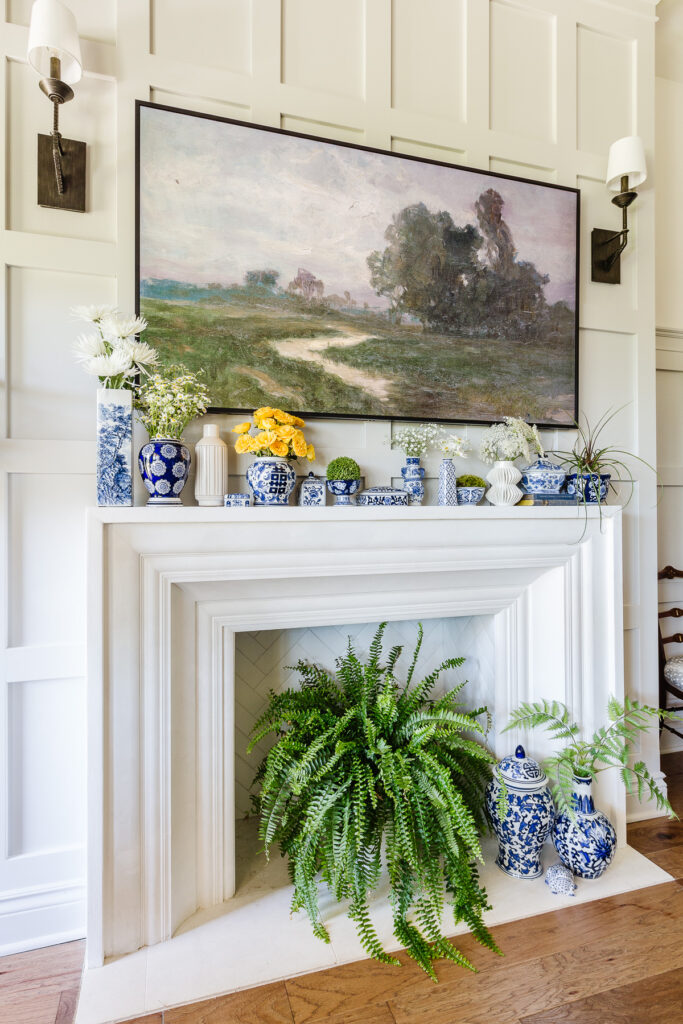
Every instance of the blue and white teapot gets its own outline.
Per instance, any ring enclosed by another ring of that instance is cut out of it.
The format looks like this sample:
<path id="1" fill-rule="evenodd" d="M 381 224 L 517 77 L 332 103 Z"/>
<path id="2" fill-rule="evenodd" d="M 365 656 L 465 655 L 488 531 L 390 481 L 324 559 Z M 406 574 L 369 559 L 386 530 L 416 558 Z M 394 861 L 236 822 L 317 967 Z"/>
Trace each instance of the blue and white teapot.
<path id="1" fill-rule="evenodd" d="M 495 776 L 486 787 L 486 809 L 499 843 L 499 853 L 495 863 L 511 877 L 528 879 L 540 876 L 543 871 L 540 858 L 542 848 L 550 833 L 554 817 L 554 805 L 545 774 L 538 762 L 527 756 L 523 747 L 518 745 L 514 754 L 502 758 L 497 767 Z M 504 818 L 499 815 L 498 800 L 501 786 L 499 776 L 503 779 L 507 790 L 507 811 Z"/>

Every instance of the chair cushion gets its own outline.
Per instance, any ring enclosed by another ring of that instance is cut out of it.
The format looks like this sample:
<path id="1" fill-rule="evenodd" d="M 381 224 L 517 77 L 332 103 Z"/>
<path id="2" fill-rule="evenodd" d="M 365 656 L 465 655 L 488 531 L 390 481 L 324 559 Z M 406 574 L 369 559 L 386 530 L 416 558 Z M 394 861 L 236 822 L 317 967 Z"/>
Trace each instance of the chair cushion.
<path id="1" fill-rule="evenodd" d="M 669 658 L 664 665 L 664 677 L 669 683 L 683 689 L 683 654 Z"/>

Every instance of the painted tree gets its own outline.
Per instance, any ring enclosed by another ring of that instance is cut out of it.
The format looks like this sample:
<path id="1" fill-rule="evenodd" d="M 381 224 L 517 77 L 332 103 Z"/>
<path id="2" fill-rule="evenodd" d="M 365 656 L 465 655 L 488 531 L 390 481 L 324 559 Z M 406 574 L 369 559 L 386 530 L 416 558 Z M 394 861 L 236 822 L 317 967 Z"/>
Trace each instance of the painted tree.
<path id="1" fill-rule="evenodd" d="M 296 277 L 288 284 L 287 291 L 295 295 L 300 295 L 306 302 L 311 303 L 317 300 L 321 300 L 324 293 L 324 282 L 304 268 L 298 268 Z"/>

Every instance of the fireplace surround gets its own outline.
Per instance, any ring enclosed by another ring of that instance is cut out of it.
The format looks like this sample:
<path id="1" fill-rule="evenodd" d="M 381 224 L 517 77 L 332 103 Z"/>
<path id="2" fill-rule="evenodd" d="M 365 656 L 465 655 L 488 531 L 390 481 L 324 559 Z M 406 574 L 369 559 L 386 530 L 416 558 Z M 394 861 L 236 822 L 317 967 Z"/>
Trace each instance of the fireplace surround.
<path id="1" fill-rule="evenodd" d="M 89 578 L 88 673 L 89 725 L 88 967 L 94 975 L 105 960 L 168 941 L 199 912 L 219 913 L 235 896 L 235 635 L 262 630 L 489 616 L 493 642 L 492 709 L 499 726 L 518 702 L 546 697 L 565 701 L 588 732 L 602 719 L 608 694 L 623 695 L 621 516 L 619 508 L 582 511 L 557 508 L 369 508 L 91 509 L 88 522 Z M 598 788 L 597 802 L 616 825 L 620 845 L 625 844 L 625 799 L 614 773 L 605 773 Z M 499 735 L 495 729 L 490 741 L 499 757 L 522 739 L 538 758 L 549 752 L 545 736 Z M 476 679 L 470 676 L 469 697 L 476 701 Z M 652 883 L 632 880 L 621 887 Z"/>

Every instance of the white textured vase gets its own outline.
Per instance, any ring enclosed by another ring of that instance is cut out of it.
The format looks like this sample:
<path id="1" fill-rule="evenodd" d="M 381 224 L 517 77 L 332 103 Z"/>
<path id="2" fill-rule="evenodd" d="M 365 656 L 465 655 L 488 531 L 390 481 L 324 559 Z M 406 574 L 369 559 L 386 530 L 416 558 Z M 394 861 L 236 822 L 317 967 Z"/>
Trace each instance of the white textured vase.
<path id="1" fill-rule="evenodd" d="M 196 469 L 195 488 L 195 498 L 199 506 L 222 506 L 228 483 L 228 447 L 220 437 L 218 424 L 205 424 L 202 437 L 195 446 Z"/>
<path id="2" fill-rule="evenodd" d="M 487 475 L 487 479 L 492 485 L 485 495 L 491 504 L 498 506 L 513 506 L 522 498 L 523 492 L 515 485 L 521 478 L 521 473 L 512 461 L 496 461 L 493 468 Z"/>

